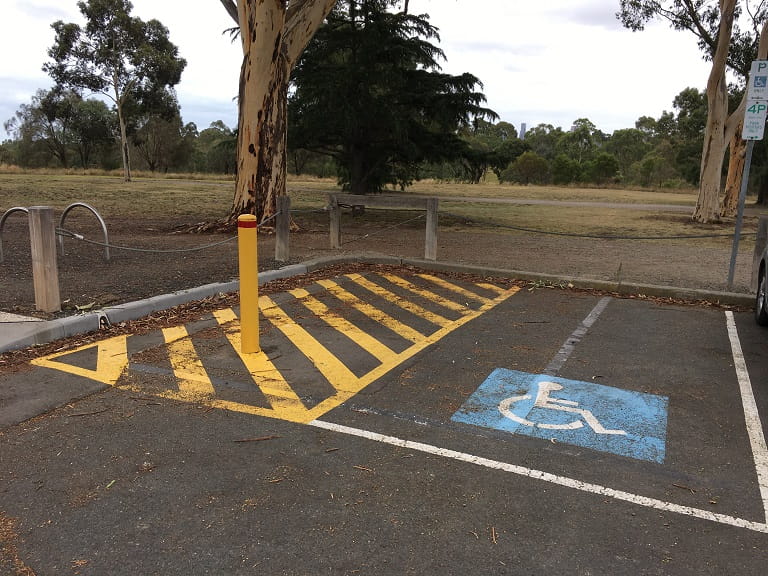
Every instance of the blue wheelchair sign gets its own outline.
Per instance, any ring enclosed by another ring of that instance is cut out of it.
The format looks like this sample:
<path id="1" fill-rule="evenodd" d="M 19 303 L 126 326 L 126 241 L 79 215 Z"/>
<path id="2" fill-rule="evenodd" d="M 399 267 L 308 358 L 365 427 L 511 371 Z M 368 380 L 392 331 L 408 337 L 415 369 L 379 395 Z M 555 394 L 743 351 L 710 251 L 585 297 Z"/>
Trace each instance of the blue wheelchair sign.
<path id="1" fill-rule="evenodd" d="M 630 391 L 591 383 L 497 368 L 481 385 L 452 417 L 453 421 L 551 440 L 660 463 L 664 461 L 668 402 L 666 397 Z"/>

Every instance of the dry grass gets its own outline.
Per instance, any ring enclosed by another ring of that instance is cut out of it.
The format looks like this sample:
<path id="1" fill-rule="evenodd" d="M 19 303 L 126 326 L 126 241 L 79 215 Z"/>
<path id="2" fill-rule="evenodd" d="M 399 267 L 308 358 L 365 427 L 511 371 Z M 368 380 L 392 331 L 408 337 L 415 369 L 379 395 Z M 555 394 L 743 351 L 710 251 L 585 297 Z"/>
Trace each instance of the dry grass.
<path id="1" fill-rule="evenodd" d="M 733 224 L 728 222 L 704 226 L 693 223 L 688 214 L 674 214 L 651 211 L 589 206 L 583 207 L 548 205 L 518 205 L 500 206 L 496 204 L 470 203 L 453 203 L 446 201 L 441 203 L 440 212 L 452 215 L 457 223 L 461 225 L 461 220 L 454 217 L 462 216 L 471 221 L 483 222 L 490 226 L 494 225 L 502 232 L 509 232 L 519 229 L 533 230 L 561 234 L 574 234 L 600 236 L 632 237 L 691 236 L 732 233 Z M 751 218 L 747 224 L 747 231 L 756 229 L 756 218 Z M 715 238 L 715 243 L 723 240 Z"/>
<path id="2" fill-rule="evenodd" d="M 24 174 L 0 174 L 0 193 L 2 207 L 45 205 L 61 210 L 73 202 L 87 202 L 96 208 L 103 217 L 131 217 L 162 218 L 164 214 L 196 219 L 205 218 L 214 218 L 226 213 L 227 204 L 231 201 L 233 186 L 231 182 L 217 181 L 146 178 L 137 177 L 134 181 L 127 183 L 119 176 L 28 173 Z"/>
<path id="3" fill-rule="evenodd" d="M 0 213 L 13 206 L 47 205 L 61 211 L 72 202 L 85 202 L 95 207 L 104 218 L 117 217 L 127 217 L 161 219 L 169 215 L 176 219 L 193 221 L 214 220 L 225 216 L 230 208 L 235 185 L 231 177 L 227 179 L 194 175 L 150 177 L 135 173 L 132 182 L 124 182 L 122 175 L 49 173 L 39 171 L 21 172 L 0 172 Z M 298 207 L 319 207 L 325 203 L 325 194 L 338 190 L 334 182 L 308 178 L 291 180 L 290 188 L 293 204 Z"/>
<path id="4" fill-rule="evenodd" d="M 694 206 L 696 201 L 696 191 L 692 189 L 674 189 L 667 190 L 582 187 L 570 186 L 560 187 L 550 186 L 499 184 L 494 178 L 476 185 L 470 184 L 440 182 L 427 180 L 415 183 L 410 190 L 414 193 L 436 195 L 442 198 L 459 197 L 512 198 L 516 199 L 531 198 L 565 201 L 588 201 L 642 204 L 677 204 Z"/>
<path id="5" fill-rule="evenodd" d="M 688 236 L 714 233 L 728 235 L 733 229 L 733 221 L 709 226 L 696 225 L 690 221 L 688 212 L 672 213 L 657 210 L 623 209 L 613 206 L 585 205 L 581 206 L 498 203 L 499 199 L 525 199 L 633 204 L 683 205 L 693 207 L 697 195 L 692 191 L 665 191 L 501 185 L 492 181 L 475 185 L 426 181 L 417 183 L 406 193 L 441 197 L 441 226 L 457 229 L 469 226 L 508 233 L 520 228 L 552 232 L 612 236 Z M 234 189 L 232 178 L 197 175 L 145 175 L 138 172 L 132 182 L 124 183 L 121 174 L 26 171 L 0 168 L 0 213 L 13 206 L 49 205 L 60 211 L 73 202 L 86 202 L 94 206 L 107 221 L 111 218 L 133 218 L 151 221 L 168 220 L 176 223 L 220 220 L 228 212 Z M 293 208 L 298 211 L 318 209 L 325 205 L 327 193 L 340 191 L 333 180 L 304 177 L 291 177 L 288 186 Z M 413 215 L 386 211 L 370 211 L 366 216 L 375 226 L 401 222 Z M 327 216 L 309 212 L 298 217 L 321 226 L 327 225 Z M 756 231 L 758 213 L 752 210 L 745 219 L 745 232 Z M 721 238 L 691 242 L 723 242 Z M 497 203 L 482 202 L 481 198 L 494 198 Z"/>

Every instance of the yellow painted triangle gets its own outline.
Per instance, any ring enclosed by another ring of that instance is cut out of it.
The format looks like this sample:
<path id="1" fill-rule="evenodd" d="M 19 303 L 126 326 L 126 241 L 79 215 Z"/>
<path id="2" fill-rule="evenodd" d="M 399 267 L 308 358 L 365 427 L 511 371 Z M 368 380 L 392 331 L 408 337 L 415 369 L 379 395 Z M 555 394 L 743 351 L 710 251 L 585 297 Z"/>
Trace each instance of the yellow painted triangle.
<path id="1" fill-rule="evenodd" d="M 114 386 L 128 365 L 127 336 L 123 335 L 95 343 L 86 345 L 73 350 L 69 350 L 35 359 L 30 362 L 34 365 L 47 368 L 75 375 Z M 67 363 L 63 358 L 79 352 L 96 348 L 97 354 L 96 369 L 84 368 Z"/>

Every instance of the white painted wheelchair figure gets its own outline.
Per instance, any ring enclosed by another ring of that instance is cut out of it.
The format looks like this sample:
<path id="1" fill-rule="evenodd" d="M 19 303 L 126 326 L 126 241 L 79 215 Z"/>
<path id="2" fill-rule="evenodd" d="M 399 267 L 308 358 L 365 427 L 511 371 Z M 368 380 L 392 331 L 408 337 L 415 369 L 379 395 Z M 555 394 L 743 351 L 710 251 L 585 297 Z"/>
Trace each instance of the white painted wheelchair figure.
<path id="1" fill-rule="evenodd" d="M 549 424 L 530 421 L 515 414 L 512 410 L 514 403 L 531 399 L 531 395 L 516 396 L 507 398 L 500 402 L 498 408 L 502 415 L 525 426 L 549 430 L 574 430 L 582 428 L 585 422 L 596 434 L 619 435 L 626 435 L 627 431 L 605 429 L 591 411 L 578 407 L 578 402 L 557 398 L 550 397 L 551 392 L 562 390 L 563 386 L 557 383 L 548 381 L 538 382 L 538 390 L 533 407 L 537 408 L 577 414 L 581 417 L 566 424 Z"/>

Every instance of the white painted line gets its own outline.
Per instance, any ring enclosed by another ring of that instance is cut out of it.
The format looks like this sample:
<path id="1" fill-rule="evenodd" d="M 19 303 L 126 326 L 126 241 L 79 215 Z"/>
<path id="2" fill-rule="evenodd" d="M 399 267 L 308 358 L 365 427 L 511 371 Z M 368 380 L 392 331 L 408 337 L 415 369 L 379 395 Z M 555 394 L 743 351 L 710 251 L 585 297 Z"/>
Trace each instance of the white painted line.
<path id="1" fill-rule="evenodd" d="M 740 343 L 733 314 L 731 311 L 726 311 L 727 328 L 732 350 L 734 365 L 739 383 L 747 430 L 755 463 L 760 491 L 762 498 L 766 520 L 768 524 L 768 450 L 758 409 L 754 396 L 750 379 Z"/>
<path id="2" fill-rule="evenodd" d="M 546 367 L 542 373 L 555 377 L 572 353 L 576 346 L 585 335 L 609 303 L 611 299 L 610 297 L 603 297 L 584 320 L 579 325 L 567 339 L 553 359 Z"/>
<path id="3" fill-rule="evenodd" d="M 768 524 L 750 521 L 708 511 L 680 505 L 609 488 L 537 470 L 438 447 L 432 445 L 411 441 L 364 430 L 318 420 L 313 420 L 309 425 L 322 429 L 358 437 L 382 443 L 451 459 L 542 481 L 561 486 L 667 512 L 680 514 L 700 519 L 768 534 Z"/>

